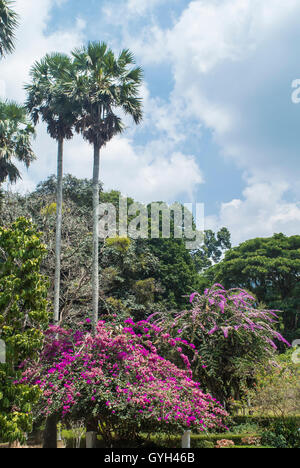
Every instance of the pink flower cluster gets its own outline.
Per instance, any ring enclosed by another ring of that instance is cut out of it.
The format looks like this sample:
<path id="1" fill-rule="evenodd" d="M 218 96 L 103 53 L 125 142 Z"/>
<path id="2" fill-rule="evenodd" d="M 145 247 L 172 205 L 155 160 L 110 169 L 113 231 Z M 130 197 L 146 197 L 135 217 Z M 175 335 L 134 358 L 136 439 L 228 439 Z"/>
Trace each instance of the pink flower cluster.
<path id="1" fill-rule="evenodd" d="M 183 352 L 183 346 L 192 350 L 194 347 L 179 337 L 173 339 L 166 333 L 162 333 L 160 328 L 145 321 L 138 322 L 128 319 L 123 327 L 101 321 L 97 327 L 97 333 L 93 335 L 83 330 L 74 332 L 57 327 L 51 327 L 46 334 L 44 349 L 39 362 L 27 363 L 21 382 L 39 386 L 42 392 L 40 411 L 46 415 L 55 413 L 73 418 L 79 416 L 88 419 L 91 415 L 106 422 L 110 420 L 119 421 L 130 421 L 142 428 L 148 425 L 182 428 L 192 428 L 199 431 L 225 427 L 226 411 L 212 396 L 203 392 L 199 383 L 193 381 L 188 357 Z M 159 339 L 176 350 L 185 366 L 185 370 L 179 369 L 176 365 L 159 355 L 154 342 Z"/>

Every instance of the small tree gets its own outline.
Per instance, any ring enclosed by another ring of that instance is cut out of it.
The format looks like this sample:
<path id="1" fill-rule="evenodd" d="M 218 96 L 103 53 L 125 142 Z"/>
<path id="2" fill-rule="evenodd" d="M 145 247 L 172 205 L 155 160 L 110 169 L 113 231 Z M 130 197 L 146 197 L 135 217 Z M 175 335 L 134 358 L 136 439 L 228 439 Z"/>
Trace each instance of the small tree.
<path id="1" fill-rule="evenodd" d="M 277 348 L 275 341 L 279 341 L 288 345 L 287 341 L 275 330 L 277 322 L 277 316 L 274 311 L 257 309 L 256 299 L 246 291 L 239 289 L 226 290 L 218 284 L 205 291 L 204 296 L 194 292 L 191 297 L 192 310 L 182 312 L 174 317 L 170 317 L 169 322 L 166 328 L 170 334 L 187 339 L 194 344 L 201 358 L 199 365 L 196 361 L 193 368 L 195 377 L 204 385 L 206 389 L 222 402 L 227 403 L 233 396 L 236 400 L 240 400 L 245 390 L 254 383 L 256 365 L 274 357 L 274 353 Z"/>
<path id="2" fill-rule="evenodd" d="M 267 365 L 261 366 L 256 373 L 256 379 L 257 383 L 254 389 L 251 393 L 251 397 L 252 404 L 256 410 L 266 415 L 270 414 L 282 417 L 292 416 L 300 413 L 300 365 L 292 362 L 292 352 L 288 351 L 287 353 L 279 356 Z"/>
<path id="3" fill-rule="evenodd" d="M 37 402 L 40 390 L 36 387 L 31 387 L 23 383 L 17 386 L 13 384 L 19 374 L 19 366 L 25 359 L 37 357 L 43 343 L 43 329 L 48 325 L 47 300 L 47 283 L 45 279 L 40 273 L 40 266 L 42 258 L 46 251 L 45 246 L 41 244 L 40 237 L 30 222 L 25 219 L 20 219 L 9 228 L 0 228 L 0 338 L 6 345 L 6 362 L 0 365 L 0 440 L 10 442 L 17 441 L 24 442 L 25 434 L 31 431 L 32 416 L 31 418 L 32 405 Z"/>

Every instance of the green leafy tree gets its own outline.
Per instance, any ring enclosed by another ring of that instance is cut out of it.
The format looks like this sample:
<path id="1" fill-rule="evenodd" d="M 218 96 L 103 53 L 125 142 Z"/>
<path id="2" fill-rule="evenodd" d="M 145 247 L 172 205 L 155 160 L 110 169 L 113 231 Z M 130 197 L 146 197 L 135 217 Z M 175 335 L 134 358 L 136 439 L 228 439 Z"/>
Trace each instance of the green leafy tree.
<path id="1" fill-rule="evenodd" d="M 13 102 L 3 101 L 0 100 L 0 184 L 7 180 L 12 183 L 14 183 L 21 178 L 21 174 L 15 164 L 14 160 L 24 163 L 27 168 L 36 159 L 32 147 L 32 139 L 35 133 L 33 127 L 28 120 L 25 108 Z"/>
<path id="2" fill-rule="evenodd" d="M 193 257 L 196 267 L 199 272 L 203 271 L 215 264 L 220 262 L 222 257 L 227 250 L 231 249 L 231 235 L 228 229 L 224 227 L 215 233 L 211 230 L 205 230 L 204 241 L 203 246 L 194 252 L 193 253 Z"/>
<path id="3" fill-rule="evenodd" d="M 186 249 L 184 240 L 158 239 L 130 239 L 130 245 L 117 238 L 108 240 L 105 244 L 100 242 L 99 276 L 100 280 L 99 298 L 103 313 L 118 313 L 121 309 L 126 316 L 131 315 L 139 319 L 144 318 L 153 311 L 163 310 L 173 308 L 179 311 L 186 306 L 186 294 L 199 289 L 200 276 L 192 253 Z M 63 179 L 64 200 L 62 230 L 61 285 L 60 314 L 63 322 L 68 318 L 82 318 L 92 299 L 91 290 L 91 276 L 92 248 L 91 244 L 92 222 L 90 214 L 92 206 L 91 200 L 92 190 L 91 181 L 78 179 L 67 174 Z M 24 215 L 33 219 L 39 230 L 43 232 L 43 239 L 49 249 L 42 266 L 44 272 L 50 278 L 49 301 L 53 301 L 55 262 L 55 221 L 57 180 L 55 176 L 51 176 L 45 181 L 40 183 L 33 193 L 24 197 L 16 194 L 6 193 L 0 219 L 0 223 L 8 225 L 18 217 Z M 114 190 L 109 192 L 100 191 L 100 202 L 114 204 L 118 215 L 120 192 Z M 128 208 L 134 203 L 133 199 L 128 199 Z"/>
<path id="4" fill-rule="evenodd" d="M 21 218 L 8 228 L 0 227 L 0 339 L 6 344 L 6 358 L 5 363 L 0 364 L 0 440 L 5 442 L 24 441 L 25 435 L 31 431 L 32 420 L 31 415 L 32 405 L 36 403 L 39 396 L 39 391 L 22 384 L 18 386 L 14 385 L 14 381 L 19 377 L 19 364 L 28 359 L 37 357 L 43 343 L 43 330 L 48 326 L 47 299 L 47 281 L 40 273 L 40 265 L 46 249 L 32 224 L 25 218 Z"/>
<path id="5" fill-rule="evenodd" d="M 227 252 L 223 261 L 209 271 L 209 278 L 212 283 L 216 281 L 221 282 L 226 287 L 241 287 L 253 292 L 259 301 L 265 303 L 268 307 L 282 311 L 282 322 L 284 335 L 291 342 L 300 337 L 300 304 L 299 300 L 300 294 L 300 236 L 288 237 L 282 234 L 276 234 L 272 237 L 252 239 Z"/>
<path id="6" fill-rule="evenodd" d="M 15 30 L 18 25 L 18 16 L 16 12 L 11 8 L 14 2 L 7 0 L 0 0 L 0 58 L 9 53 L 13 52 L 14 48 L 15 36 Z"/>
<path id="7" fill-rule="evenodd" d="M 186 306 L 186 295 L 194 291 L 196 287 L 198 279 L 198 273 L 190 251 L 186 249 L 185 241 L 177 239 L 154 239 L 149 242 L 150 248 L 154 255 L 159 261 L 158 268 L 154 274 L 154 278 L 159 281 L 162 287 L 161 297 L 168 305 L 168 307 L 178 310 Z"/>
<path id="8" fill-rule="evenodd" d="M 75 103 L 68 98 L 65 89 L 66 84 L 72 76 L 73 70 L 72 60 L 66 55 L 57 53 L 48 55 L 34 65 L 31 71 L 32 83 L 25 86 L 27 93 L 27 99 L 26 106 L 36 126 L 40 118 L 47 124 L 48 132 L 52 138 L 56 140 L 58 144 L 57 169 L 57 191 L 56 240 L 56 245 L 55 256 L 56 260 L 55 273 L 54 314 L 54 321 L 57 323 L 60 317 L 60 289 L 61 267 L 61 240 L 62 220 L 63 198 L 63 155 L 64 141 L 73 138 L 73 127 L 76 121 L 77 116 Z"/>
<path id="9" fill-rule="evenodd" d="M 142 119 L 142 104 L 139 96 L 139 89 L 142 82 L 142 69 L 134 66 L 134 58 L 130 51 L 124 49 L 117 58 L 111 49 L 104 43 L 95 42 L 73 52 L 75 66 L 77 73 L 77 80 L 71 83 L 70 90 L 70 96 L 80 107 L 80 117 L 76 124 L 76 131 L 82 134 L 84 139 L 94 146 L 93 191 L 93 265 L 92 269 L 93 275 L 93 305 L 94 327 L 98 321 L 99 307 L 99 254 L 98 221 L 97 210 L 99 203 L 100 150 L 115 136 L 123 132 L 125 127 L 120 117 L 116 114 L 117 110 L 121 111 L 133 118 L 135 123 L 139 124 Z"/>
<path id="10" fill-rule="evenodd" d="M 77 208 L 81 210 L 83 214 L 87 215 L 88 211 L 92 208 L 92 187 L 91 180 L 85 179 L 79 179 L 69 174 L 65 174 L 63 178 L 63 191 L 65 199 L 74 203 Z M 52 197 L 57 191 L 57 177 L 53 175 L 46 180 L 39 183 L 35 192 L 37 196 L 41 198 L 46 197 Z M 103 189 L 100 183 L 100 191 Z"/>

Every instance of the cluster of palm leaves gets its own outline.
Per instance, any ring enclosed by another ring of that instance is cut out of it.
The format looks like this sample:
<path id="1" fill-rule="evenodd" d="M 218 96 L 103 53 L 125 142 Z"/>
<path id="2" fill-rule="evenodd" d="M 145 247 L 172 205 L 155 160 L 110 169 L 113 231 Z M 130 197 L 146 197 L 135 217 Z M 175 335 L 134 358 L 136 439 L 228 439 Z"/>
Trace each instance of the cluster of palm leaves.
<path id="1" fill-rule="evenodd" d="M 15 11 L 11 8 L 13 3 L 13 2 L 6 0 L 0 0 L 0 58 L 5 55 L 12 52 L 14 50 L 15 30 L 18 24 L 18 16 Z"/>
<path id="2" fill-rule="evenodd" d="M 12 159 L 14 157 L 19 161 L 25 164 L 27 168 L 35 158 L 35 156 L 31 147 L 31 138 L 35 132 L 33 125 L 28 120 L 25 108 L 21 107 L 17 104 L 13 102 L 4 102 L 0 101 L 0 183 L 3 183 L 7 179 L 12 183 L 17 181 L 21 176 L 17 167 L 13 164 Z"/>
<path id="3" fill-rule="evenodd" d="M 94 147 L 93 190 L 93 243 L 94 247 L 93 268 L 93 316 L 95 326 L 99 315 L 98 227 L 97 210 L 99 202 L 99 188 L 100 150 L 116 135 L 120 134 L 125 128 L 121 118 L 116 112 L 130 115 L 137 125 L 142 119 L 142 103 L 139 97 L 139 88 L 142 81 L 142 71 L 140 67 L 135 67 L 133 55 L 127 50 L 123 50 L 117 57 L 105 43 L 93 42 L 84 47 L 75 50 L 71 56 L 63 54 L 54 54 L 48 55 L 34 65 L 31 71 L 31 83 L 25 87 L 27 92 L 26 107 L 35 125 L 41 120 L 47 124 L 48 134 L 58 142 L 58 170 L 56 247 L 56 262 L 54 312 L 54 321 L 59 322 L 60 272 L 62 201 L 63 155 L 64 141 L 72 138 L 75 132 L 82 135 L 84 139 Z"/>
<path id="4" fill-rule="evenodd" d="M 35 158 L 31 145 L 32 137 L 34 134 L 34 130 L 27 118 L 25 108 L 14 102 L 9 102 L 5 100 L 0 100 L 0 184 L 7 180 L 12 183 L 16 182 L 21 176 L 17 167 L 13 162 L 14 159 L 25 164 L 27 168 Z M 6 0 L 0 0 L 0 59 L 6 55 L 13 52 L 15 40 L 15 30 L 18 24 L 18 16 L 12 8 L 13 2 Z"/>

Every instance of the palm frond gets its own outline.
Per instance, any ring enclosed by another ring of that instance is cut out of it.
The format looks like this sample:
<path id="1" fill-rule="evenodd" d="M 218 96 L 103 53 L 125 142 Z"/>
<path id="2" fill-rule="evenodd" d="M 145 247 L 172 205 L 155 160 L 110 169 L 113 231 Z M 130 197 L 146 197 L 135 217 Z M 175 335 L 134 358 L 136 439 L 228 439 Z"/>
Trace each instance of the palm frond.
<path id="1" fill-rule="evenodd" d="M 76 77 L 76 73 L 72 59 L 68 55 L 59 53 L 48 54 L 40 61 L 35 63 L 31 70 L 32 83 L 25 85 L 25 89 L 27 93 L 26 107 L 31 116 L 32 121 L 36 125 L 40 119 L 46 123 L 48 131 L 51 137 L 57 140 L 62 139 L 71 139 L 73 135 L 73 128 L 76 121 L 76 101 L 72 100 L 70 96 L 74 87 L 74 81 Z"/>
<path id="2" fill-rule="evenodd" d="M 22 163 L 28 168 L 35 158 L 31 143 L 35 133 L 34 128 L 27 117 L 25 108 L 14 102 L 6 101 L 0 101 L 0 183 L 8 179 L 11 183 L 15 183 L 21 176 L 19 171 L 13 162 L 13 158 Z"/>
<path id="3" fill-rule="evenodd" d="M 18 16 L 16 12 L 12 8 L 14 2 L 7 0 L 0 0 L 0 57 L 12 52 L 15 47 L 15 30 L 18 25 Z"/>

